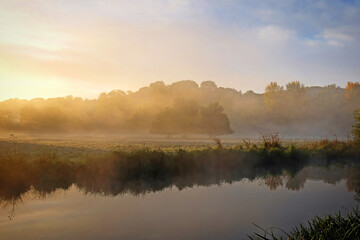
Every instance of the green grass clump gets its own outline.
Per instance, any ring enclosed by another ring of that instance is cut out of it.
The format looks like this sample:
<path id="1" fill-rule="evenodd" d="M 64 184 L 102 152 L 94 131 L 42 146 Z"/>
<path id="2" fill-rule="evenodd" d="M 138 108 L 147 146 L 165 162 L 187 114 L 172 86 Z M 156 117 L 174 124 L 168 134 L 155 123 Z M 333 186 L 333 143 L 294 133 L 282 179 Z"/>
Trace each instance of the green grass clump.
<path id="1" fill-rule="evenodd" d="M 293 230 L 288 233 L 280 229 L 276 228 L 271 228 L 267 230 L 260 228 L 263 232 L 262 234 L 257 233 L 253 236 L 249 236 L 249 239 L 276 240 L 284 239 L 295 240 L 318 240 L 322 239 L 327 240 L 329 239 L 336 240 L 360 239 L 360 211 L 356 208 L 349 212 L 344 217 L 340 213 L 336 214 L 330 214 L 323 217 L 316 216 L 306 224 L 302 224 L 298 227 L 293 228 Z M 273 230 L 280 230 L 285 237 L 278 237 L 274 234 Z"/>

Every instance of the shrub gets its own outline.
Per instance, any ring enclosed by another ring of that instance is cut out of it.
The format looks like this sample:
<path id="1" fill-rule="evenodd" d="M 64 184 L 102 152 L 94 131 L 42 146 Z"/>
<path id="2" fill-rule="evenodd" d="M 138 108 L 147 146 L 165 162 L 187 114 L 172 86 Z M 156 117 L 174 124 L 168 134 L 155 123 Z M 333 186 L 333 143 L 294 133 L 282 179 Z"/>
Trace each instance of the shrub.
<path id="1" fill-rule="evenodd" d="M 282 148 L 280 138 L 278 132 L 273 133 L 261 133 L 260 132 L 263 143 L 263 146 L 266 148 L 271 148 L 273 147 L 278 148 Z"/>

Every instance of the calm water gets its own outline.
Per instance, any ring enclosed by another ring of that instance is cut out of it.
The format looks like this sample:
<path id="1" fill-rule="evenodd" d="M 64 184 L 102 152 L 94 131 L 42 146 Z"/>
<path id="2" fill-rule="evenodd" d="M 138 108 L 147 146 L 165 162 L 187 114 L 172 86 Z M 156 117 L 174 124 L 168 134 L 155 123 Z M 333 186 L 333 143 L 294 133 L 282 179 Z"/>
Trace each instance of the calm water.
<path id="1" fill-rule="evenodd" d="M 298 172 L 293 177 L 288 174 L 255 178 L 251 181 L 245 178 L 239 181 L 203 186 L 186 187 L 181 190 L 174 186 L 139 194 L 129 191 L 120 194 L 88 193 L 82 188 L 74 184 L 66 190 L 57 190 L 50 193 L 40 194 L 33 191 L 29 191 L 13 201 L 3 201 L 0 213 L 0 239 L 139 239 L 246 239 L 246 234 L 251 234 L 255 231 L 260 232 L 252 223 L 265 228 L 276 226 L 287 230 L 315 216 L 341 211 L 345 212 L 357 206 L 356 192 L 359 187 L 359 173 L 351 167 L 314 167 L 308 166 Z"/>

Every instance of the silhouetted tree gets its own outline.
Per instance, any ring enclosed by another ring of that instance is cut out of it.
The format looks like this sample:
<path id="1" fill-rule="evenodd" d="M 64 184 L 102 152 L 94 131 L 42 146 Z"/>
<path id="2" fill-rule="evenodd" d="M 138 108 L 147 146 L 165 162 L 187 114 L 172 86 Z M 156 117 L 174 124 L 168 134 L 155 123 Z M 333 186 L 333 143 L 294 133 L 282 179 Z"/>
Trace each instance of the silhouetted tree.
<path id="1" fill-rule="evenodd" d="M 266 109 L 271 115 L 270 115 L 272 119 L 276 120 L 278 122 L 285 118 L 284 117 L 285 115 L 283 111 L 285 103 L 284 98 L 284 92 L 283 87 L 279 85 L 275 82 L 271 82 L 266 88 L 265 90 L 264 97 L 264 102 Z"/>
<path id="2" fill-rule="evenodd" d="M 201 133 L 206 134 L 210 137 L 215 137 L 213 136 L 228 134 L 233 133 L 233 131 L 230 127 L 230 122 L 227 116 L 224 112 L 224 108 L 217 103 L 213 103 L 208 105 L 208 107 L 204 107 L 200 109 L 198 124 L 200 128 Z"/>
<path id="3" fill-rule="evenodd" d="M 151 127 L 150 131 L 151 133 L 160 134 L 164 134 L 170 137 L 171 135 L 178 134 L 179 132 L 176 119 L 176 113 L 174 109 L 166 108 L 165 110 L 161 112 L 156 115 Z"/>
<path id="4" fill-rule="evenodd" d="M 217 88 L 217 86 L 215 82 L 213 81 L 206 81 L 202 82 L 200 86 L 201 86 L 201 89 L 213 90 Z"/>
<path id="5" fill-rule="evenodd" d="M 294 95 L 301 95 L 305 93 L 305 88 L 304 84 L 302 84 L 298 81 L 294 81 L 292 82 L 291 82 L 287 84 L 286 85 L 286 91 L 292 93 Z"/>
<path id="6" fill-rule="evenodd" d="M 354 107 L 359 108 L 360 108 L 360 83 L 358 82 L 348 82 L 345 91 L 346 89 L 346 93 L 345 95 L 347 99 Z"/>
<path id="7" fill-rule="evenodd" d="M 358 144 L 360 144 L 360 109 L 359 109 L 354 112 L 355 122 L 356 120 L 356 122 L 354 126 L 353 125 L 353 129 L 352 132 L 354 137 L 354 141 Z"/>
<path id="8" fill-rule="evenodd" d="M 278 105 L 283 95 L 283 87 L 278 85 L 276 82 L 271 82 L 266 88 L 264 95 L 264 98 L 265 104 L 271 111 L 275 109 Z"/>
<path id="9" fill-rule="evenodd" d="M 152 118 L 153 117 L 150 113 L 145 110 L 141 110 L 143 111 L 138 111 L 134 113 L 129 117 L 128 118 L 126 122 L 126 129 L 130 131 L 131 132 L 146 132 L 150 130 Z"/>
<path id="10" fill-rule="evenodd" d="M 205 134 L 211 137 L 218 135 L 228 134 L 233 132 L 230 128 L 230 122 L 222 107 L 217 103 L 213 103 L 206 107 L 200 107 L 195 102 L 191 101 L 177 100 L 175 103 L 173 108 L 167 108 L 156 115 L 151 128 L 151 133 L 171 135 L 176 134 Z"/>
<path id="11" fill-rule="evenodd" d="M 196 102 L 192 101 L 187 101 L 179 99 L 177 101 L 176 99 L 174 106 L 174 110 L 176 117 L 175 121 L 177 126 L 176 126 L 179 132 L 180 133 L 185 135 L 198 132 L 197 118 L 199 110 L 199 107 Z"/>
<path id="12" fill-rule="evenodd" d="M 287 118 L 287 120 L 294 122 L 304 119 L 305 116 L 307 116 L 307 112 L 306 111 L 308 106 L 307 105 L 308 101 L 307 100 L 306 90 L 305 86 L 298 81 L 294 81 L 287 84 L 286 85 L 286 90 L 284 93 L 283 102 L 283 106 L 281 107 L 285 107 L 286 111 L 282 110 L 281 109 L 282 114 L 282 118 Z M 283 113 L 285 112 L 286 114 Z"/>

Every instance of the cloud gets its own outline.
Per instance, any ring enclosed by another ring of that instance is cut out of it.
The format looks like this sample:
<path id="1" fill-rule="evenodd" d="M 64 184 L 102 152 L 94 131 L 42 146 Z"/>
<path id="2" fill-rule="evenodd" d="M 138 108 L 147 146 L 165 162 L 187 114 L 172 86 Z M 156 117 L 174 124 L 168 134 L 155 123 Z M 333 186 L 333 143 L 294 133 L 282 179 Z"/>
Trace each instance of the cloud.
<path id="1" fill-rule="evenodd" d="M 325 29 L 321 35 L 316 35 L 314 39 L 307 39 L 304 41 L 305 45 L 312 47 L 324 46 L 325 45 L 337 47 L 341 47 L 345 46 L 345 45 L 356 41 L 354 37 L 350 34 L 346 33 L 344 33 L 344 30 L 340 28 L 340 29 Z"/>
<path id="2" fill-rule="evenodd" d="M 337 46 L 342 47 L 345 45 L 343 43 L 335 40 L 328 40 L 327 43 L 329 46 Z"/>
<path id="3" fill-rule="evenodd" d="M 355 40 L 351 35 L 341 32 L 337 30 L 325 30 L 323 34 L 323 37 L 328 40 L 337 40 L 345 42 L 351 42 Z"/>
<path id="4" fill-rule="evenodd" d="M 261 0 L 245 1 L 238 0 L 220 1 L 140 0 L 136 2 L 107 0 L 82 0 L 76 1 L 62 0 L 44 1 L 38 0 L 30 1 L 19 0 L 15 1 L 0 1 L 0 30 L 2 34 L 0 41 L 0 71 L 14 77 L 26 74 L 30 79 L 53 77 L 65 83 L 76 82 L 77 86 L 85 82 L 100 92 L 109 87 L 134 90 L 155 80 L 170 82 L 186 79 L 192 79 L 198 81 L 213 79 L 221 85 L 243 89 L 252 89 L 261 93 L 269 81 L 285 82 L 296 79 L 310 85 L 319 83 L 318 79 L 325 79 L 321 82 L 334 83 L 344 86 L 347 80 L 357 80 L 359 74 L 353 64 L 360 61 L 360 25 L 359 2 L 346 3 L 342 1 L 316 1 Z M 327 69 L 331 69 L 331 75 Z"/>
<path id="5" fill-rule="evenodd" d="M 316 47 L 324 44 L 324 41 L 320 40 L 312 39 L 306 39 L 304 42 L 304 44 L 310 47 Z"/>
<path id="6" fill-rule="evenodd" d="M 258 30 L 258 34 L 259 38 L 269 43 L 273 43 L 271 44 L 277 43 L 281 43 L 288 40 L 289 39 L 295 35 L 295 33 L 293 30 L 287 29 L 278 26 L 272 25 L 268 25 L 270 26 L 260 27 Z"/>

